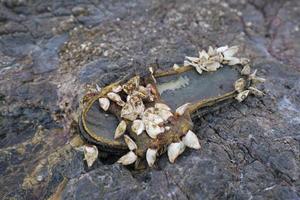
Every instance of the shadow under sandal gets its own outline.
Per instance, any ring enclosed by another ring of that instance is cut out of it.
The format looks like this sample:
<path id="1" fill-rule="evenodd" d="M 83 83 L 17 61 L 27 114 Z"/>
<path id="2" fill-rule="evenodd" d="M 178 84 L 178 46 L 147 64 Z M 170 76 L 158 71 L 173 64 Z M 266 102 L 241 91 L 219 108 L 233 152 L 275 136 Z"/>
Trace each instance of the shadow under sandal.
<path id="1" fill-rule="evenodd" d="M 250 94 L 261 96 L 265 94 L 256 88 L 256 84 L 264 81 L 264 79 L 256 76 L 256 70 L 252 73 L 248 59 L 234 57 L 238 50 L 237 46 L 230 47 L 226 46 L 218 48 L 209 47 L 208 51 L 199 51 L 199 57 L 185 57 L 184 66 L 175 65 L 167 70 L 161 71 L 150 68 L 150 74 L 141 77 L 137 75 L 111 84 L 101 89 L 97 87 L 95 91 L 85 94 L 83 110 L 79 120 L 79 131 L 86 141 L 97 146 L 101 152 L 105 152 L 109 155 L 119 156 L 118 162 L 124 165 L 130 165 L 135 164 L 135 169 L 147 166 L 153 167 L 156 160 L 161 154 L 167 152 L 169 160 L 172 164 L 179 155 L 183 153 L 186 147 L 196 149 L 201 149 L 200 143 L 196 135 L 192 130 L 193 126 L 192 118 L 203 115 L 213 109 L 222 106 L 225 102 L 235 100 L 241 102 Z"/>

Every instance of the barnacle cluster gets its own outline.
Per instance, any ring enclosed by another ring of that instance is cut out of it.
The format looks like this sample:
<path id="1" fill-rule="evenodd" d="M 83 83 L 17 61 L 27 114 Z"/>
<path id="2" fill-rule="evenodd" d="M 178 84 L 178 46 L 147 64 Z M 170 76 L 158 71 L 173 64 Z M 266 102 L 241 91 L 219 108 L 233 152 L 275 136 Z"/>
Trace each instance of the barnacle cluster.
<path id="1" fill-rule="evenodd" d="M 200 75 L 203 71 L 210 72 L 216 71 L 225 65 L 233 66 L 236 65 L 240 65 L 243 67 L 241 73 L 244 77 L 237 80 L 234 85 L 235 89 L 238 93 L 236 99 L 240 102 L 242 101 L 251 93 L 258 96 L 262 96 L 264 93 L 256 88 L 256 85 L 265 81 L 265 79 L 260 77 L 256 77 L 257 70 L 251 73 L 250 60 L 247 58 L 239 58 L 235 56 L 238 51 L 239 47 L 237 46 L 233 46 L 231 47 L 225 46 L 214 48 L 210 46 L 207 51 L 203 50 L 199 52 L 199 57 L 192 57 L 186 56 L 186 60 L 184 62 L 184 66 L 191 66 L 195 68 Z M 250 81 L 250 85 L 247 85 L 245 78 L 246 78 Z M 178 70 L 179 66 L 175 64 L 174 69 Z"/>
<path id="2" fill-rule="evenodd" d="M 124 165 L 128 165 L 132 164 L 137 160 L 139 155 L 143 156 L 145 152 L 146 160 L 149 166 L 152 167 L 163 146 L 169 144 L 167 149 L 170 162 L 174 162 L 177 157 L 183 152 L 186 146 L 191 148 L 198 149 L 200 148 L 200 144 L 195 134 L 190 130 L 185 130 L 184 134 L 175 142 L 167 142 L 168 140 L 164 136 L 169 137 L 173 135 L 167 132 L 172 131 L 173 124 L 182 116 L 183 116 L 188 107 L 188 103 L 180 107 L 173 113 L 169 106 L 159 100 L 158 92 L 154 85 L 149 83 L 146 85 L 141 84 L 140 77 L 136 75 L 123 85 L 116 85 L 105 95 L 99 99 L 99 106 L 105 111 L 116 112 L 113 110 L 119 110 L 120 121 L 114 133 L 114 139 L 117 140 L 123 138 L 128 147 L 129 152 L 120 158 L 118 162 Z M 148 148 L 146 149 L 140 149 L 132 137 L 130 137 L 130 133 L 135 134 L 135 138 L 145 133 L 149 137 Z M 98 92 L 102 91 L 98 86 Z"/>
<path id="3" fill-rule="evenodd" d="M 199 141 L 196 135 L 192 130 L 192 122 L 190 116 L 191 112 L 199 105 L 187 103 L 173 110 L 165 103 L 163 102 L 157 89 L 155 77 L 158 76 L 152 68 L 150 70 L 151 74 L 150 79 L 153 81 L 146 81 L 137 75 L 125 82 L 114 84 L 103 92 L 100 87 L 90 89 L 90 93 L 94 97 L 97 93 L 102 95 L 97 100 L 102 110 L 116 115 L 119 120 L 119 123 L 114 132 L 114 140 L 121 140 L 125 142 L 128 148 L 128 152 L 120 158 L 117 162 L 123 165 L 130 165 L 134 163 L 139 163 L 143 158 L 150 167 L 154 166 L 157 157 L 166 152 L 171 163 L 174 163 L 177 157 L 184 152 L 186 147 L 197 149 L 201 148 Z M 250 94 L 261 96 L 265 93 L 255 88 L 258 83 L 264 82 L 264 79 L 256 76 L 257 71 L 252 72 L 248 58 L 239 58 L 235 56 L 238 50 L 237 46 L 228 47 L 228 45 L 223 47 L 215 48 L 209 47 L 208 51 L 203 50 L 199 52 L 199 57 L 187 57 L 182 67 L 175 64 L 171 73 L 183 71 L 190 67 L 192 70 L 193 66 L 199 74 L 216 71 L 225 65 L 230 66 L 236 65 L 240 67 L 241 78 L 235 81 L 234 86 L 234 90 L 228 97 L 233 97 L 241 102 Z M 87 158 L 91 157 L 94 161 L 96 157 L 88 154 L 96 150 L 90 147 L 85 150 Z M 92 162 L 88 162 L 90 167 Z"/>

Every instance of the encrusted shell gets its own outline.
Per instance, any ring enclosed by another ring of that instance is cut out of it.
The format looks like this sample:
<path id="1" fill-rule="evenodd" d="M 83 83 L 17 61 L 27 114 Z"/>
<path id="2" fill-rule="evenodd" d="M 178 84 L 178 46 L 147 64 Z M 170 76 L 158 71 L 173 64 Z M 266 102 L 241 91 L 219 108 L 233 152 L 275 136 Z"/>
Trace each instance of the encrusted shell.
<path id="1" fill-rule="evenodd" d="M 134 120 L 131 127 L 132 131 L 138 135 L 139 135 L 145 130 L 145 126 L 142 120 Z"/>
<path id="2" fill-rule="evenodd" d="M 125 121 L 123 120 L 122 120 L 117 127 L 115 131 L 114 139 L 120 138 L 124 133 L 125 133 L 126 129 L 127 126 Z"/>
<path id="3" fill-rule="evenodd" d="M 130 151 L 131 149 L 131 151 L 137 149 L 137 145 L 136 144 L 128 135 L 124 135 L 124 138 L 125 142 L 127 145 Z"/>
<path id="4" fill-rule="evenodd" d="M 94 145 L 90 146 L 84 145 L 84 149 L 83 147 L 84 153 L 84 159 L 86 160 L 88 167 L 91 167 L 95 161 L 98 157 L 98 148 L 95 146 Z"/>
<path id="5" fill-rule="evenodd" d="M 132 164 L 137 160 L 137 156 L 134 152 L 130 151 L 129 152 L 120 158 L 117 162 L 122 164 L 123 165 L 128 165 Z"/>
<path id="6" fill-rule="evenodd" d="M 175 143 L 171 143 L 168 147 L 168 152 L 167 152 L 169 160 L 172 163 L 174 163 L 177 157 L 181 154 L 182 154 L 185 149 L 185 146 L 183 142 L 179 142 Z"/>
<path id="7" fill-rule="evenodd" d="M 146 155 L 146 159 L 149 166 L 152 167 L 154 165 L 156 158 L 158 150 L 157 149 L 153 149 L 149 148 L 150 149 L 147 149 Z"/>
<path id="8" fill-rule="evenodd" d="M 110 105 L 110 102 L 108 98 L 102 97 L 103 98 L 99 98 L 99 103 L 101 108 L 105 111 L 107 111 Z"/>
<path id="9" fill-rule="evenodd" d="M 186 135 L 182 138 L 182 141 L 187 147 L 195 149 L 200 149 L 201 147 L 201 146 L 198 139 L 196 135 L 193 131 L 189 130 Z"/>

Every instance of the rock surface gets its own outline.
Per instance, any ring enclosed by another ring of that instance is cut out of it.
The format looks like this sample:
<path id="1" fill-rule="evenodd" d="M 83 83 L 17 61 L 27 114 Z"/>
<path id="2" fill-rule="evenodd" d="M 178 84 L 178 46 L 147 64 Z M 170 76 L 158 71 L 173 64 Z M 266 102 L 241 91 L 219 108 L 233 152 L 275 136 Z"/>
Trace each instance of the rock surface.
<path id="1" fill-rule="evenodd" d="M 0 196 L 5 199 L 181 199 L 300 199 L 300 191 L 300 33 L 299 26 L 300 0 L 261 0 L 226 1 L 215 0 L 203 1 L 190 0 L 182 1 L 137 0 L 131 1 L 106 1 L 90 0 L 66 1 L 58 0 L 48 1 L 2 0 L 0 6 Z M 143 72 L 150 64 L 164 69 L 176 63 L 181 65 L 185 56 L 196 54 L 198 49 L 227 44 L 240 46 L 242 50 L 241 55 L 252 59 L 254 68 L 259 69 L 259 75 L 268 78 L 262 89 L 268 94 L 262 98 L 249 97 L 243 104 L 235 103 L 195 121 L 195 131 L 201 140 L 202 149 L 198 151 L 186 151 L 174 164 L 170 164 L 165 156 L 161 158 L 156 169 L 139 172 L 134 172 L 116 164 L 98 162 L 89 170 L 84 162 L 82 152 L 76 149 L 76 120 L 85 85 L 97 83 L 103 86 L 128 73 Z"/>

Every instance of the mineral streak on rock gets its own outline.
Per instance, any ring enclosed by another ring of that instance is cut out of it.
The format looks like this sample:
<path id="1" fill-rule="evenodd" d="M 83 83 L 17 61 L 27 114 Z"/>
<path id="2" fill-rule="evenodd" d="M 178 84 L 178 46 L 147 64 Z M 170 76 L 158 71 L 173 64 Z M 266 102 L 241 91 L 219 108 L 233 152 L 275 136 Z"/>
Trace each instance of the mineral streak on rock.
<path id="1" fill-rule="evenodd" d="M 300 99 L 299 79 L 300 51 L 299 13 L 300 5 L 299 0 L 257 1 L 213 1 L 149 1 L 145 0 L 131 1 L 81 1 L 35 1 L 3 0 L 0 5 L 0 186 L 0 196 L 4 199 L 44 199 L 59 197 L 63 199 L 117 199 L 121 197 L 127 199 L 300 199 L 299 129 Z M 226 44 L 240 46 L 243 54 L 253 60 L 252 69 L 259 69 L 257 73 L 268 80 L 260 90 L 268 94 L 261 98 L 248 98 L 241 104 L 228 105 L 195 121 L 195 132 L 202 141 L 200 151 L 187 151 L 174 164 L 170 165 L 166 155 L 158 161 L 158 170 L 136 173 L 116 164 L 104 165 L 105 161 L 97 161 L 88 170 L 83 160 L 83 153 L 69 143 L 75 135 L 74 120 L 77 120 L 78 103 L 83 94 L 85 85 L 98 83 L 101 87 L 128 73 L 146 71 L 149 65 L 165 69 L 176 63 L 181 66 L 185 55 L 196 56 L 198 47 L 219 46 Z"/>

